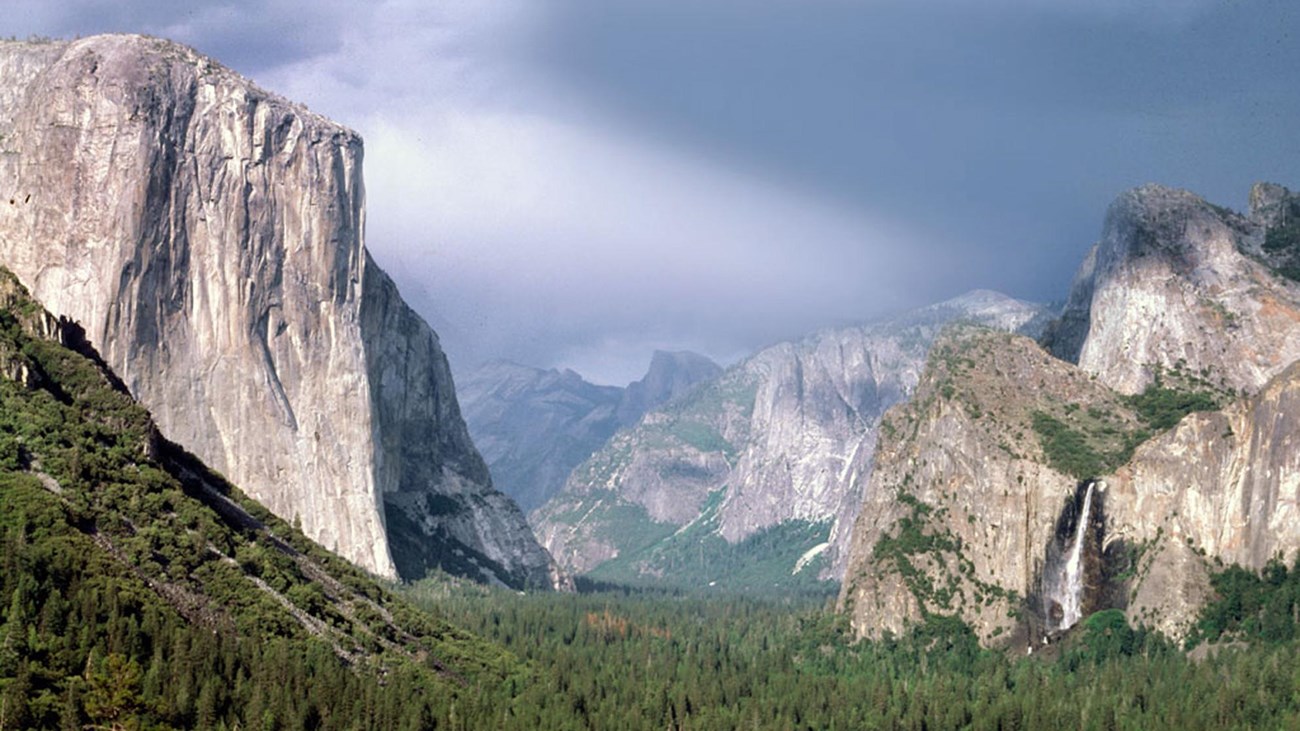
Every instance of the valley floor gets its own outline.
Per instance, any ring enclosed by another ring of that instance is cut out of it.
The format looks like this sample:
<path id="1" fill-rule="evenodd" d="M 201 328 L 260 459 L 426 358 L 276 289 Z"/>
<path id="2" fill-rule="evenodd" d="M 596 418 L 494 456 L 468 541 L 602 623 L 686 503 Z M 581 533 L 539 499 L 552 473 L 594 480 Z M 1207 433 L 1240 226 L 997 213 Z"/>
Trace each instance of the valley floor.
<path id="1" fill-rule="evenodd" d="M 605 591 L 575 595 L 522 595 L 461 584 L 426 582 L 409 590 L 408 598 L 473 632 L 505 646 L 531 667 L 533 680 L 505 689 L 509 698 L 487 694 L 455 712 L 464 728 L 593 729 L 1174 729 L 1295 728 L 1300 726 L 1300 647 L 1292 624 L 1267 640 L 1251 625 L 1256 642 L 1219 652 L 1196 652 L 1197 661 L 1162 636 L 1130 628 L 1117 610 L 1100 612 L 1085 620 L 1051 652 L 1032 655 L 981 649 L 970 631 L 956 621 L 934 619 L 907 638 L 853 643 L 845 622 L 816 600 L 699 597 L 672 593 Z M 1230 626 L 1244 603 L 1263 614 L 1261 594 L 1231 591 L 1204 625 L 1209 637 Z"/>

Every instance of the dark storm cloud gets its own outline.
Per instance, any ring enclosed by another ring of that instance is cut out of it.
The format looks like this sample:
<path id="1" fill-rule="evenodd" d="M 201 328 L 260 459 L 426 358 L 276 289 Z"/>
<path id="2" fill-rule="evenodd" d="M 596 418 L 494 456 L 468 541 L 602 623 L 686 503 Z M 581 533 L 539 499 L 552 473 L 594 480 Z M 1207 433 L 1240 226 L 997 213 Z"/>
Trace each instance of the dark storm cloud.
<path id="1" fill-rule="evenodd" d="M 189 43 L 260 82 L 357 128 L 367 139 L 369 246 L 448 341 L 454 364 L 501 356 L 542 365 L 570 365 L 609 382 L 634 378 L 653 347 L 691 347 L 722 357 L 799 333 L 985 287 L 1040 300 L 1062 298 L 1074 268 L 1100 229 L 1106 204 L 1125 188 L 1152 181 L 1191 188 L 1220 203 L 1239 207 L 1254 179 L 1299 185 L 1300 5 L 1286 0 L 814 0 L 682 0 L 388 0 L 382 3 L 294 2 L 18 1 L 12 34 L 74 35 L 115 30 L 154 33 Z"/>
<path id="2" fill-rule="evenodd" d="M 1097 230 L 1105 204 L 1122 189 L 1152 180 L 1191 187 L 1232 205 L 1242 202 L 1248 182 L 1267 176 L 1294 181 L 1300 96 L 1300 4 L 1274 0 L 1263 2 L 1169 4 L 1163 12 L 1133 13 L 1122 7 L 1073 3 L 710 3 L 677 10 L 660 3 L 567 2 L 550 51 L 559 73 L 639 124 L 699 149 L 810 187 L 849 206 L 882 207 L 951 241 L 949 268 L 1028 296 L 1053 298 Z M 917 289 L 930 297 L 957 285 L 941 271 Z"/>
<path id="3" fill-rule="evenodd" d="M 28 29 L 26 33 L 63 37 L 112 32 L 146 33 L 180 41 L 252 75 L 289 62 L 337 50 L 349 17 L 363 13 L 364 3 L 322 0 L 305 3 L 298 0 L 244 0 L 228 2 L 194 2 L 182 0 L 11 0 L 5 12 Z"/>

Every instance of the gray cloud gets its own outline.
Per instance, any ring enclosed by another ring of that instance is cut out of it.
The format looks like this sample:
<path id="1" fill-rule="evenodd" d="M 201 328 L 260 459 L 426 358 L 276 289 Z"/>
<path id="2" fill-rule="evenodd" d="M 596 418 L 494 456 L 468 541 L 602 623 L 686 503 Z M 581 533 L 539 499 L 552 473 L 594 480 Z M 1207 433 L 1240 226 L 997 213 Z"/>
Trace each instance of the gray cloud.
<path id="1" fill-rule="evenodd" d="M 370 247 L 440 331 L 457 366 L 500 355 L 543 365 L 568 365 L 607 382 L 634 378 L 654 347 L 691 347 L 724 358 L 780 338 L 987 286 L 1034 299 L 1060 298 L 1110 199 L 1125 188 L 1153 180 L 1195 189 L 1221 203 L 1241 205 L 1249 182 L 1261 178 L 1298 183 L 1300 96 L 1300 8 L 1284 0 L 1131 2 L 1127 0 L 830 0 L 815 2 L 527 0 L 339 2 L 19 2 L 13 32 L 63 35 L 125 29 L 175 37 L 361 131 L 366 136 Z"/>
<path id="2" fill-rule="evenodd" d="M 882 205 L 906 218 L 936 226 L 961 249 L 952 252 L 967 271 L 989 270 L 988 253 L 1044 266 L 1018 267 L 987 282 L 1042 297 L 1054 290 L 1030 285 L 1037 277 L 1057 281 L 1095 230 L 1102 207 L 1119 189 L 1154 179 L 1191 186 L 1235 203 L 1255 176 L 1274 174 L 1282 151 L 1296 150 L 1290 121 L 1300 109 L 1295 92 L 1300 46 L 1290 40 L 1300 18 L 1293 3 L 1166 3 L 1138 18 L 1114 4 L 1025 2 L 992 3 L 842 3 L 822 12 L 809 12 L 804 4 L 770 3 L 759 8 L 717 4 L 684 18 L 653 5 L 578 3 L 552 50 L 561 72 L 639 124 L 671 132 L 677 141 L 795 181 L 854 205 Z M 1252 134 L 1228 133 L 1235 126 Z"/>
<path id="3" fill-rule="evenodd" d="M 283 64 L 336 50 L 350 18 L 356 16 L 358 3 L 335 0 L 244 0 L 220 2 L 178 2 L 171 0 L 10 0 L 5 10 L 24 34 L 70 37 L 109 32 L 143 33 L 178 40 L 241 70 L 254 75 Z"/>

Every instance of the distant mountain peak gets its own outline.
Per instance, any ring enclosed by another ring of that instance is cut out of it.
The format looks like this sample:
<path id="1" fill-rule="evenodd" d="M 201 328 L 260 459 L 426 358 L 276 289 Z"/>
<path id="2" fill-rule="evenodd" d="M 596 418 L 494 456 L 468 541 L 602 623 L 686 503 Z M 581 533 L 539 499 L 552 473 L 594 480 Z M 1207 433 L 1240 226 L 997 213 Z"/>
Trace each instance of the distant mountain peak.
<path id="1" fill-rule="evenodd" d="M 488 462 L 496 486 L 517 500 L 526 511 L 541 505 L 562 487 L 571 470 L 604 445 L 619 428 L 633 425 L 648 410 L 689 392 L 694 386 L 721 373 L 721 368 L 704 356 L 692 352 L 655 350 L 645 377 L 625 388 L 592 384 L 571 368 L 545 370 L 506 361 L 488 362 L 460 382 L 459 395 L 471 435 Z"/>
<path id="2" fill-rule="evenodd" d="M 641 380 L 631 383 L 625 391 L 617 412 L 620 423 L 626 426 L 636 424 L 646 412 L 683 395 L 701 383 L 717 378 L 724 371 L 721 367 L 705 356 L 689 351 L 673 351 L 655 350 L 652 356 L 648 371 Z"/>
<path id="3" fill-rule="evenodd" d="M 932 339 L 952 322 L 969 321 L 1014 331 L 1046 316 L 1046 309 L 985 290 L 866 325 L 824 330 L 797 341 L 778 343 L 761 351 L 646 414 L 635 427 L 624 430 L 573 472 L 566 487 L 530 517 L 541 539 L 563 566 L 578 572 L 598 570 L 601 579 L 623 581 L 653 576 L 687 584 L 718 568 L 700 559 L 689 560 L 691 576 L 678 561 L 705 549 L 743 561 L 746 540 L 781 540 L 781 575 L 788 581 L 800 557 L 821 543 L 816 568 L 793 580 L 838 575 L 875 448 L 877 425 L 886 408 L 907 397 L 915 383 Z M 725 581 L 747 582 L 739 572 Z"/>

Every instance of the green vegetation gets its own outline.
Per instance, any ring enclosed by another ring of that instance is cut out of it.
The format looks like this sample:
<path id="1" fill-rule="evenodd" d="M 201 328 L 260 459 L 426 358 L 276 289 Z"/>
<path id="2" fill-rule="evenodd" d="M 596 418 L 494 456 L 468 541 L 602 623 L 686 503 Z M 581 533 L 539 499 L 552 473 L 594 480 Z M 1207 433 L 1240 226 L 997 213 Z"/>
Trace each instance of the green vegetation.
<path id="1" fill-rule="evenodd" d="M 572 479 L 589 486 L 609 486 L 628 464 L 637 450 L 669 450 L 685 446 L 702 453 L 719 453 L 733 465 L 738 453 L 737 447 L 722 436 L 719 427 L 730 420 L 747 421 L 752 413 L 756 397 L 756 386 L 737 374 L 722 380 L 706 383 L 662 407 L 655 418 L 644 421 L 635 428 L 615 435 L 608 443 L 575 469 Z"/>
<path id="2" fill-rule="evenodd" d="M 1128 625 L 1117 610 L 1094 613 L 1053 652 L 1030 656 L 981 649 L 972 630 L 942 608 L 985 599 L 953 534 L 935 527 L 944 510 L 904 496 L 909 513 L 875 549 L 913 578 L 928 606 L 925 621 L 905 636 L 855 643 L 845 617 L 830 613 L 824 585 L 778 599 L 624 588 L 579 595 L 526 595 L 437 578 L 403 590 L 406 602 L 314 544 L 156 435 L 146 412 L 124 395 L 94 360 L 32 336 L 44 314 L 0 284 L 0 403 L 0 729 L 225 729 L 700 729 L 1292 728 L 1300 726 L 1300 645 L 1295 626 L 1300 604 L 1300 568 L 1273 563 L 1259 575 L 1233 567 L 1213 579 L 1219 598 L 1205 610 L 1195 640 L 1240 640 L 1245 646 L 1194 663 L 1158 635 Z M 713 532 L 721 491 L 711 496 L 702 519 L 640 557 L 647 565 L 690 584 L 717 575 L 720 589 L 742 590 L 788 576 L 795 558 L 826 539 L 827 525 L 788 523 L 731 546 Z M 1087 414 L 1077 408 L 1057 421 Z M 816 576 L 814 563 L 797 576 Z"/>
<path id="3" fill-rule="evenodd" d="M 615 521 L 620 527 L 602 528 L 602 536 L 620 539 L 621 555 L 598 566 L 586 576 L 593 581 L 643 588 L 685 590 L 708 586 L 707 591 L 780 596 L 798 595 L 825 596 L 836 592 L 837 585 L 817 578 L 825 563 L 815 558 L 796 573 L 794 568 L 804 553 L 828 540 L 830 524 L 790 521 L 761 530 L 734 544 L 719 536 L 719 512 L 726 490 L 712 491 L 701 507 L 698 519 L 680 528 L 651 522 L 640 506 L 626 505 L 631 522 Z M 642 536 L 630 541 L 626 536 Z"/>
<path id="4" fill-rule="evenodd" d="M 406 604 L 233 489 L 192 457 L 158 437 L 146 411 L 126 396 L 88 350 L 84 355 L 39 337 L 53 324 L 9 274 L 0 272 L 0 420 L 0 687 L 0 728 L 423 728 L 450 716 L 466 682 L 494 687 L 521 670 L 511 655 Z M 78 331 L 64 327 L 62 337 L 82 348 Z"/>
<path id="5" fill-rule="evenodd" d="M 1300 556 L 1290 570 L 1282 562 L 1274 560 L 1257 574 L 1234 564 L 1211 578 L 1218 598 L 1206 606 L 1188 643 L 1190 647 L 1201 642 L 1216 642 L 1229 639 L 1274 645 L 1291 643 L 1300 636 Z"/>
<path id="6" fill-rule="evenodd" d="M 937 510 L 907 493 L 900 491 L 897 499 L 911 511 L 893 525 L 891 533 L 882 535 L 873 548 L 873 561 L 879 571 L 897 573 L 916 600 L 922 615 L 927 621 L 939 619 L 956 620 L 955 614 L 964 602 L 983 604 L 995 599 L 1009 601 L 1014 607 L 1020 603 L 1018 597 L 999 586 L 982 581 L 976 576 L 973 563 L 964 555 L 960 539 L 945 527 L 933 523 L 931 517 L 941 518 L 946 509 Z"/>
<path id="7" fill-rule="evenodd" d="M 1090 479 L 1108 474 L 1131 458 L 1135 448 L 1155 434 L 1172 428 L 1186 415 L 1194 412 L 1215 410 L 1221 407 L 1225 397 L 1202 377 L 1187 372 L 1180 364 L 1171 370 L 1158 369 L 1154 382 L 1138 394 L 1124 398 L 1119 405 L 1132 410 L 1132 416 L 1117 415 L 1094 405 L 1080 412 L 1079 404 L 1066 404 L 1053 413 L 1041 410 L 1032 412 L 1032 425 L 1048 462 L 1054 469 L 1081 480 Z M 1142 425 L 1138 429 L 1128 425 L 1134 418 Z"/>
<path id="8" fill-rule="evenodd" d="M 903 637 L 856 643 L 843 617 L 827 613 L 819 602 L 695 596 L 664 592 L 609 591 L 573 596 L 515 594 L 473 586 L 428 581 L 413 588 L 408 596 L 423 606 L 434 607 L 470 630 L 503 644 L 532 667 L 535 680 L 514 687 L 512 699 L 500 698 L 490 714 L 480 706 L 457 708 L 458 717 L 470 728 L 525 729 L 923 729 L 1226 729 L 1293 728 L 1300 720 L 1300 698 L 1294 692 L 1300 659 L 1295 642 L 1245 649 L 1194 662 L 1156 634 L 1128 626 L 1119 611 L 1091 615 L 1053 651 L 1026 657 L 1021 647 L 1009 653 L 981 649 L 970 629 L 954 618 L 935 616 Z"/>
<path id="9" fill-rule="evenodd" d="M 213 602 L 192 621 L 172 606 L 138 566 L 128 566 L 74 526 L 66 507 L 29 476 L 9 474 L 0 479 L 3 539 L 0 596 L 6 597 L 0 617 L 0 724 L 7 728 L 213 728 L 224 727 L 339 728 L 362 722 L 361 728 L 426 728 L 430 719 L 448 714 L 448 700 L 433 690 L 451 686 L 429 667 L 393 658 L 387 663 L 385 686 L 365 664 L 349 669 L 326 640 L 309 636 L 273 607 L 264 605 L 233 576 L 220 577 L 230 595 L 248 600 L 245 607 Z M 431 626 L 436 623 L 413 612 L 411 617 Z M 232 614 L 236 628 L 225 622 Z"/>
<path id="10" fill-rule="evenodd" d="M 599 566 L 588 575 L 592 580 L 636 587 L 687 590 L 705 586 L 710 593 L 733 593 L 762 596 L 830 596 L 838 590 L 837 583 L 820 580 L 818 575 L 825 565 L 821 559 L 813 560 L 797 572 L 793 569 L 805 552 L 825 542 L 829 538 L 830 522 L 790 521 L 758 531 L 733 545 L 716 533 L 716 506 L 725 492 L 716 491 L 696 522 L 638 551 L 626 553 Z"/>
<path id="11" fill-rule="evenodd" d="M 1135 447 L 1150 436 L 1149 432 L 1092 431 L 1072 426 L 1040 410 L 1032 413 L 1032 425 L 1049 464 L 1059 472 L 1082 480 L 1094 478 L 1109 473 L 1129 459 Z"/>
<path id="12" fill-rule="evenodd" d="M 1288 200 L 1279 201 L 1282 207 L 1274 224 L 1265 231 L 1263 243 L 1258 258 L 1278 275 L 1296 281 L 1300 281 L 1300 198 L 1294 197 Z"/>
<path id="13" fill-rule="evenodd" d="M 1277 274 L 1296 281 L 1300 281 L 1300 201 L 1291 201 L 1278 225 L 1273 226 L 1266 233 L 1262 248 L 1265 256 Z"/>
<path id="14" fill-rule="evenodd" d="M 598 536 L 616 545 L 622 553 L 638 551 L 664 538 L 672 533 L 675 527 L 668 523 L 653 522 L 645 508 L 640 505 L 625 501 L 613 493 L 609 493 L 611 497 L 592 513 L 593 517 L 591 522 L 599 527 Z"/>
<path id="15" fill-rule="evenodd" d="M 733 374 L 721 380 L 707 383 L 662 407 L 662 419 L 648 420 L 639 425 L 632 433 L 642 448 L 669 449 L 679 445 L 684 445 L 702 453 L 721 453 L 729 463 L 734 463 L 738 452 L 737 447 L 722 436 L 719 427 L 731 421 L 747 422 L 752 413 L 756 397 L 756 385 L 746 379 L 745 374 Z"/>
<path id="16" fill-rule="evenodd" d="M 618 554 L 591 570 L 585 577 L 593 581 L 630 587 L 685 590 L 704 588 L 711 593 L 721 592 L 777 596 L 804 595 L 824 597 L 838 591 L 838 584 L 818 578 L 826 564 L 822 556 L 813 557 L 796 572 L 795 568 L 805 553 L 829 540 L 830 522 L 789 521 L 760 530 L 733 544 L 720 535 L 719 509 L 726 494 L 725 488 L 712 491 L 701 506 L 699 518 L 684 526 L 655 522 L 643 506 L 626 501 L 612 491 L 594 490 L 556 510 L 551 522 L 572 525 L 592 538 L 616 547 Z"/>
<path id="17" fill-rule="evenodd" d="M 636 553 L 672 534 L 677 529 L 673 524 L 654 521 L 643 506 L 624 500 L 618 493 L 608 490 L 592 490 L 575 497 L 569 502 L 564 503 L 550 519 L 555 524 L 573 526 L 581 531 L 589 531 L 592 537 L 608 543 L 618 550 L 621 556 Z"/>
<path id="18" fill-rule="evenodd" d="M 1263 245 L 1264 251 L 1272 253 L 1285 252 L 1292 252 L 1300 249 L 1300 220 L 1273 227 L 1267 231 Z"/>
<path id="19" fill-rule="evenodd" d="M 733 460 L 735 455 L 735 447 L 728 442 L 710 425 L 697 422 L 687 422 L 676 423 L 672 432 L 679 440 L 701 452 L 720 452 L 727 456 L 729 461 Z"/>
<path id="20" fill-rule="evenodd" d="M 936 397 L 960 405 L 973 420 L 979 421 L 996 446 L 1014 459 L 1028 455 L 1024 431 L 1032 430 L 1048 464 L 1058 471 L 1081 480 L 1104 476 L 1129 460 L 1135 448 L 1159 432 L 1169 429 L 1188 413 L 1219 409 L 1232 396 L 1210 380 L 1214 374 L 1208 369 L 1193 373 L 1182 360 L 1169 367 L 1154 366 L 1154 382 L 1139 394 L 1127 397 L 1086 381 L 1081 371 L 1064 369 L 1034 369 L 1033 361 L 1046 356 L 1036 349 L 1018 348 L 1012 336 L 979 329 L 949 329 L 937 342 L 928 359 L 925 380 L 934 383 L 933 392 L 919 394 L 900 418 L 918 424 L 916 417 L 930 407 L 927 399 Z M 892 423 L 881 431 L 891 436 L 899 431 L 899 425 Z M 1232 316 L 1219 305 L 1225 320 Z M 1007 399 L 1007 392 L 1024 395 Z"/>
<path id="21" fill-rule="evenodd" d="M 1165 386 L 1162 378 L 1158 375 L 1154 383 L 1148 386 L 1142 393 L 1129 397 L 1129 403 L 1135 410 L 1140 418 L 1153 430 L 1160 431 L 1172 428 L 1187 414 L 1200 411 L 1213 411 L 1221 407 L 1221 396 L 1209 390 L 1186 390 Z"/>
<path id="22" fill-rule="evenodd" d="M 1161 635 L 1144 628 L 1134 628 L 1129 625 L 1122 611 L 1118 609 L 1107 609 L 1095 613 L 1086 618 L 1066 640 L 1061 652 L 1061 665 L 1071 671 L 1083 672 L 1140 655 L 1157 655 L 1172 656 L 1177 652 L 1175 646 Z"/>

